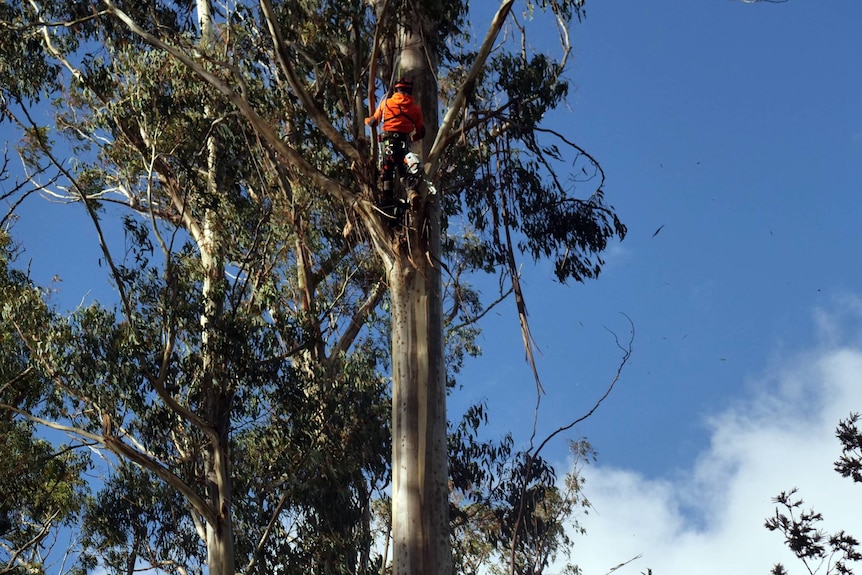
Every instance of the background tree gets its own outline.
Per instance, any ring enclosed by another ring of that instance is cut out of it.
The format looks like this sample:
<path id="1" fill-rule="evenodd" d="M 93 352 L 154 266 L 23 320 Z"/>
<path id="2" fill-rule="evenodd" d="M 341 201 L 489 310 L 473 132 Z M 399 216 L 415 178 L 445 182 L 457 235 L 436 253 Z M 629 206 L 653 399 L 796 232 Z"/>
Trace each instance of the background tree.
<path id="1" fill-rule="evenodd" d="M 512 17 L 513 0 L 503 1 L 478 49 L 470 50 L 464 2 L 277 2 L 212 4 L 201 0 L 193 8 L 164 2 L 3 4 L 2 25 L 12 39 L 1 52 L 11 72 L 3 80 L 4 113 L 25 133 L 21 153 L 31 174 L 54 173 L 53 193 L 82 207 L 100 236 L 104 261 L 117 291 L 117 306 L 90 305 L 52 323 L 47 345 L 33 332 L 19 333 L 34 369 L 55 387 L 25 414 L 113 454 L 104 488 L 87 515 L 86 531 L 96 560 L 118 572 L 143 562 L 166 571 L 255 572 L 315 570 L 322 573 L 377 569 L 370 550 L 372 496 L 392 478 L 392 547 L 395 573 L 450 573 L 445 357 L 473 353 L 474 322 L 485 310 L 462 278 L 477 270 L 500 273 L 502 294 L 514 291 L 526 348 L 533 350 L 515 255 L 553 259 L 559 281 L 593 279 L 601 270 L 600 251 L 626 231 L 604 199 L 602 169 L 583 149 L 540 123 L 567 95 L 568 27 L 582 15 L 582 1 L 525 3 L 525 8 L 549 11 L 538 27 L 557 24 L 563 46 L 558 57 L 526 50 L 528 26 Z M 412 75 L 429 130 L 422 147 L 426 173 L 438 194 L 425 187 L 403 221 L 391 222 L 379 212 L 374 144 L 364 136 L 363 118 L 373 106 L 362 98 L 399 75 Z M 60 95 L 53 130 L 33 122 L 29 104 L 45 89 Z M 518 484 L 548 483 L 552 476 L 532 457 Z M 105 231 L 104 222 L 121 217 L 127 246 Z M 392 374 L 391 405 L 383 375 Z M 511 545 L 527 534 L 514 530 Z"/>
<path id="2" fill-rule="evenodd" d="M 75 524 L 83 507 L 86 490 L 83 474 L 88 468 L 87 459 L 61 443 L 56 446 L 46 439 L 38 436 L 34 425 L 20 414 L 32 407 L 51 385 L 30 365 L 30 354 L 17 335 L 22 332 L 44 334 L 50 315 L 41 293 L 29 282 L 24 274 L 10 267 L 14 251 L 7 234 L 0 232 L 0 300 L 2 307 L 0 318 L 0 401 L 7 409 L 0 412 L 0 475 L 3 479 L 0 483 L 0 574 L 42 573 L 45 557 L 54 549 L 60 554 L 65 543 L 60 537 L 60 529 Z"/>
<path id="3" fill-rule="evenodd" d="M 852 564 L 862 560 L 858 540 L 842 530 L 831 534 L 826 533 L 819 526 L 823 519 L 822 514 L 813 510 L 805 511 L 803 507 L 803 499 L 796 497 L 796 488 L 780 494 L 773 500 L 780 506 L 776 509 L 775 515 L 766 519 L 765 527 L 771 531 L 777 531 L 784 536 L 786 544 L 796 557 L 800 559 L 807 571 L 812 574 L 817 573 L 825 566 L 825 574 L 853 575 Z M 859 427 L 860 417 L 859 413 L 852 413 L 847 419 L 840 421 L 835 433 L 842 445 L 842 455 L 835 463 L 835 470 L 845 477 L 849 477 L 856 483 L 862 482 L 862 431 Z M 771 572 L 775 575 L 784 575 L 788 573 L 782 564 L 776 564 Z"/>

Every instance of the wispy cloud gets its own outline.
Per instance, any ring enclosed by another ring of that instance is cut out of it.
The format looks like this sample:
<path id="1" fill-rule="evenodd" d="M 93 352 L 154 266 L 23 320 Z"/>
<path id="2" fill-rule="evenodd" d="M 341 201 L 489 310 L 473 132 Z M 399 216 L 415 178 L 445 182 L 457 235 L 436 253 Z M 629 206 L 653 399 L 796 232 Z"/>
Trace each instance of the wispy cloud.
<path id="1" fill-rule="evenodd" d="M 710 445 L 686 470 L 663 477 L 646 477 L 634 471 L 597 465 L 582 470 L 587 478 L 586 493 L 595 509 L 579 521 L 587 530 L 586 536 L 576 537 L 572 560 L 588 575 L 604 575 L 616 565 L 640 555 L 639 559 L 614 572 L 619 575 L 638 574 L 650 568 L 655 575 L 767 574 L 776 561 L 784 563 L 791 573 L 804 573 L 804 567 L 785 549 L 781 535 L 766 531 L 763 520 L 774 512 L 773 496 L 797 486 L 807 508 L 812 507 L 824 514 L 823 528 L 830 533 L 842 529 L 862 538 L 862 486 L 841 477 L 832 469 L 841 447 L 833 433 L 838 421 L 853 411 L 862 411 L 862 346 L 857 333 L 849 333 L 844 326 L 847 315 L 817 312 L 814 316 L 821 345 L 778 362 L 752 385 L 749 396 L 707 420 L 711 435 Z"/>

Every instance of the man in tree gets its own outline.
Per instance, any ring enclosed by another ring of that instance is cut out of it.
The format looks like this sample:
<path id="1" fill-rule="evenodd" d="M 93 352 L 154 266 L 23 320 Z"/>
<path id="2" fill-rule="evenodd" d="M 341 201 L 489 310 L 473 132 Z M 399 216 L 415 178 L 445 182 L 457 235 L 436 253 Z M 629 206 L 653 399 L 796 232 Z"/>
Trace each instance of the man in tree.
<path id="1" fill-rule="evenodd" d="M 425 128 L 421 110 L 412 97 L 413 87 L 412 79 L 402 78 L 396 82 L 391 96 L 383 100 L 372 117 L 366 118 L 365 123 L 372 127 L 382 125 L 382 132 L 380 138 L 383 143 L 382 164 L 380 177 L 384 197 L 382 207 L 384 209 L 391 208 L 394 202 L 393 182 L 396 169 L 402 178 L 405 174 L 405 157 L 409 150 L 410 142 L 420 141 L 425 136 Z"/>
<path id="2" fill-rule="evenodd" d="M 99 3 L 104 9 L 84 22 L 75 2 L 55 0 L 44 14 L 20 2 L 0 4 L 0 25 L 14 40 L 0 43 L 0 57 L 14 72 L 0 77 L 0 100 L 21 103 L 22 95 L 59 94 L 56 124 L 44 127 L 19 114 L 34 174 L 57 172 L 57 186 L 91 218 L 121 306 L 83 306 L 49 331 L 20 322 L 7 332 L 22 338 L 29 365 L 51 386 L 27 415 L 40 423 L 46 416 L 78 434 L 81 448 L 109 450 L 124 463 L 111 471 L 86 525 L 95 525 L 85 550 L 89 564 L 117 572 L 138 564 L 162 571 L 208 571 L 209 575 L 263 572 L 452 575 L 447 428 L 447 353 L 472 346 L 471 323 L 484 314 L 456 281 L 461 271 L 496 270 L 516 294 L 525 342 L 530 343 L 515 254 L 552 259 L 559 281 L 594 279 L 604 263 L 599 254 L 626 229 L 603 199 L 604 173 L 586 152 L 559 136 L 584 163 L 587 197 L 576 196 L 554 169 L 570 167 L 539 122 L 566 98 L 567 33 L 561 59 L 525 51 L 507 27 L 515 0 L 503 0 L 480 47 L 473 53 L 465 0 L 336 3 L 261 0 L 259 12 L 246 2 L 228 16 L 207 0 L 185 3 Z M 384 103 L 373 125 L 402 135 L 381 179 L 360 139 L 366 112 L 361 93 L 392 68 L 414 80 L 415 103 L 425 111 L 399 130 L 386 124 L 404 114 L 405 92 Z M 415 131 L 432 184 L 452 200 L 419 202 L 420 224 L 392 230 L 368 201 L 383 187 L 395 201 L 393 183 Z M 130 212 L 122 219 L 134 247 L 102 233 L 99 209 L 107 192 Z M 382 556 L 374 552 L 374 503 L 391 480 L 390 543 Z M 513 564 L 536 530 L 528 532 L 524 496 L 515 494 L 509 507 L 518 520 L 507 535 Z M 546 5 L 562 27 L 580 18 L 582 0 L 559 0 Z M 52 133 L 70 137 L 80 159 L 70 171 L 50 145 Z M 360 223 L 365 233 L 343 237 L 349 222 Z M 537 477 L 533 451 L 523 478 Z M 112 417 L 112 433 L 100 434 L 104 414 Z M 112 257 L 114 241 L 128 258 Z M 35 180 L 22 195 L 45 188 Z"/>

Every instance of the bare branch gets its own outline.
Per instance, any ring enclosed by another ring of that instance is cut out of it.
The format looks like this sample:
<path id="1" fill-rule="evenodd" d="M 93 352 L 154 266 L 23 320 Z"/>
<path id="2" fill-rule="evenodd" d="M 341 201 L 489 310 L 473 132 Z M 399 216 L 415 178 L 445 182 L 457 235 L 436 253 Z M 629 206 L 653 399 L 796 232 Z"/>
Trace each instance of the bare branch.
<path id="1" fill-rule="evenodd" d="M 39 529 L 30 540 L 23 543 L 16 549 L 10 551 L 10 556 L 5 568 L 0 569 L 0 574 L 8 573 L 11 574 L 18 572 L 15 567 L 21 567 L 19 561 L 19 557 L 29 550 L 38 545 L 49 533 L 53 522 L 60 513 L 59 509 L 43 520 Z M 29 571 L 27 568 L 25 571 Z"/>
<path id="2" fill-rule="evenodd" d="M 275 56 L 292 89 L 313 121 L 323 133 L 343 155 L 353 162 L 361 162 L 361 157 L 356 147 L 348 143 L 340 133 L 334 128 L 325 114 L 319 109 L 310 95 L 305 89 L 295 71 L 285 50 L 285 43 L 278 28 L 276 16 L 270 0 L 259 0 L 268 29 L 272 38 Z"/>
<path id="3" fill-rule="evenodd" d="M 200 514 L 210 525 L 217 526 L 217 517 L 215 512 L 188 484 L 157 461 L 126 444 L 120 439 L 116 437 L 104 437 L 104 443 L 106 448 L 145 469 L 154 473 L 182 494 L 196 512 Z"/>
<path id="4" fill-rule="evenodd" d="M 511 295 L 515 288 L 511 286 L 504 292 L 502 292 L 498 298 L 489 304 L 477 315 L 453 327 L 448 330 L 453 332 L 478 322 L 487 314 Z"/>
<path id="5" fill-rule="evenodd" d="M 630 336 L 628 341 L 625 345 L 621 344 L 618 337 L 615 333 L 608 330 L 614 337 L 616 346 L 623 352 L 623 354 L 614 376 L 602 396 L 598 399 L 590 410 L 583 415 L 564 426 L 560 427 L 547 436 L 537 448 L 533 452 L 534 456 L 539 454 L 539 453 L 549 441 L 561 433 L 570 429 L 593 415 L 604 401 L 610 394 L 621 377 L 622 372 L 633 352 L 632 344 L 634 340 L 635 334 L 634 324 L 629 316 L 623 313 L 622 315 L 627 319 L 631 327 Z"/>
<path id="6" fill-rule="evenodd" d="M 484 40 L 469 71 L 466 76 L 448 111 L 442 121 L 431 150 L 426 160 L 426 164 L 430 164 L 430 168 L 425 173 L 434 174 L 454 123 L 459 114 L 463 111 L 468 96 L 474 89 L 476 80 L 487 60 L 493 46 L 512 7 L 514 0 L 503 0 L 494 17 Z"/>
<path id="7" fill-rule="evenodd" d="M 500 196 L 500 204 L 504 231 L 506 239 L 506 255 L 519 318 L 524 346 L 528 362 L 532 369 L 537 388 L 538 397 L 545 393 L 540 379 L 534 354 L 535 341 L 531 334 L 525 300 L 520 283 L 520 275 L 515 260 L 513 242 L 511 236 L 511 223 L 509 219 L 508 206 L 505 191 L 501 191 Z"/>
<path id="8" fill-rule="evenodd" d="M 214 525 L 216 517 L 214 512 L 194 490 L 180 478 L 171 472 L 162 464 L 150 456 L 130 446 L 117 437 L 112 435 L 104 436 L 91 433 L 81 428 L 64 424 L 38 417 L 9 404 L 0 403 L 0 409 L 7 410 L 23 417 L 32 422 L 54 430 L 63 432 L 90 441 L 126 458 L 141 467 L 154 473 L 171 485 L 184 495 L 194 509 Z"/>
<path id="9" fill-rule="evenodd" d="M 641 558 L 643 554 L 639 554 L 619 564 L 609 570 L 606 575 L 610 575 L 610 574 L 631 563 Z"/>
<path id="10" fill-rule="evenodd" d="M 52 178 L 45 184 L 40 184 L 34 181 L 36 177 L 47 171 L 47 167 L 41 167 L 33 173 L 27 175 L 24 181 L 16 181 L 11 189 L 0 194 L 0 201 L 4 201 L 9 199 L 20 193 L 22 195 L 14 201 L 0 221 L 0 229 L 4 229 L 9 221 L 14 215 L 14 213 L 27 197 L 34 193 L 45 190 L 56 182 L 57 178 L 56 176 Z M 0 168 L 0 176 L 6 176 L 0 178 L 0 182 L 8 179 L 7 173 L 8 157 L 4 152 L 4 159 L 2 168 Z M 25 192 L 22 191 L 26 185 L 32 185 L 33 187 Z"/>
<path id="11" fill-rule="evenodd" d="M 554 437 L 592 416 L 610 394 L 621 377 L 622 372 L 632 353 L 632 345 L 635 333 L 633 321 L 627 315 L 623 314 L 631 325 L 630 339 L 625 346 L 621 344 L 617 335 L 612 332 L 617 346 L 623 353 L 614 376 L 603 394 L 588 412 L 564 426 L 558 428 L 547 436 L 536 448 L 529 451 L 525 454 L 526 460 L 526 470 L 521 487 L 520 507 L 513 533 L 513 540 L 510 548 L 512 569 L 514 569 L 515 561 L 516 541 L 518 534 L 519 525 L 524 515 L 525 496 L 531 474 L 532 465 L 543 449 Z M 535 421 L 533 434 L 535 434 Z"/>
<path id="12" fill-rule="evenodd" d="M 368 87 L 369 116 L 373 115 L 376 110 L 375 92 L 376 84 L 376 68 L 384 22 L 389 13 L 388 9 L 389 0 L 384 0 L 381 8 L 377 11 L 378 17 L 375 25 L 375 29 L 372 52 L 370 60 Z M 376 144 L 377 134 L 376 125 L 371 125 L 371 132 L 372 139 L 371 152 L 371 159 L 373 164 L 377 165 L 377 148 Z"/>
<path id="13" fill-rule="evenodd" d="M 253 573 L 258 560 L 278 521 L 282 510 L 287 502 L 287 494 L 283 493 L 271 514 L 270 519 L 255 548 L 255 553 L 251 554 L 251 558 L 242 573 Z"/>
<path id="14" fill-rule="evenodd" d="M 213 441 L 219 441 L 218 432 L 207 422 L 195 413 L 177 401 L 167 391 L 165 383 L 169 372 L 169 364 L 175 346 L 176 334 L 172 331 L 168 333 L 166 344 L 162 353 L 162 359 L 158 377 L 155 377 L 142 367 L 145 375 L 159 396 L 170 409 L 199 429 Z"/>
<path id="15" fill-rule="evenodd" d="M 363 304 L 350 319 L 350 323 L 335 346 L 331 349 L 330 359 L 337 359 L 339 355 L 347 350 L 353 342 L 360 331 L 368 315 L 376 308 L 386 291 L 388 286 L 383 281 L 379 281 L 373 288 Z"/>

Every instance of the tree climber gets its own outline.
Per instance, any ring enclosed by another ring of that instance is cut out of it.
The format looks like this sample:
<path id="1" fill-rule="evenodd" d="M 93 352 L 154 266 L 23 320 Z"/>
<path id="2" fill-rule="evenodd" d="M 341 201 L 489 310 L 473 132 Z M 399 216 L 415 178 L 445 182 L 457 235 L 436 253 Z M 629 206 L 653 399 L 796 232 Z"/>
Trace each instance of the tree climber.
<path id="1" fill-rule="evenodd" d="M 382 208 L 392 208 L 395 202 L 393 187 L 394 174 L 397 169 L 400 177 L 404 177 L 407 172 L 405 157 L 410 151 L 410 142 L 420 141 L 426 135 L 422 113 L 412 96 L 413 84 L 407 77 L 398 80 L 394 86 L 392 95 L 382 101 L 373 116 L 365 119 L 365 123 L 372 127 L 381 124 L 381 134 L 378 139 L 383 143 L 381 172 L 380 177 L 384 197 Z M 414 154 L 410 153 L 413 164 L 418 164 L 418 160 Z M 418 169 L 418 165 L 413 168 Z"/>

